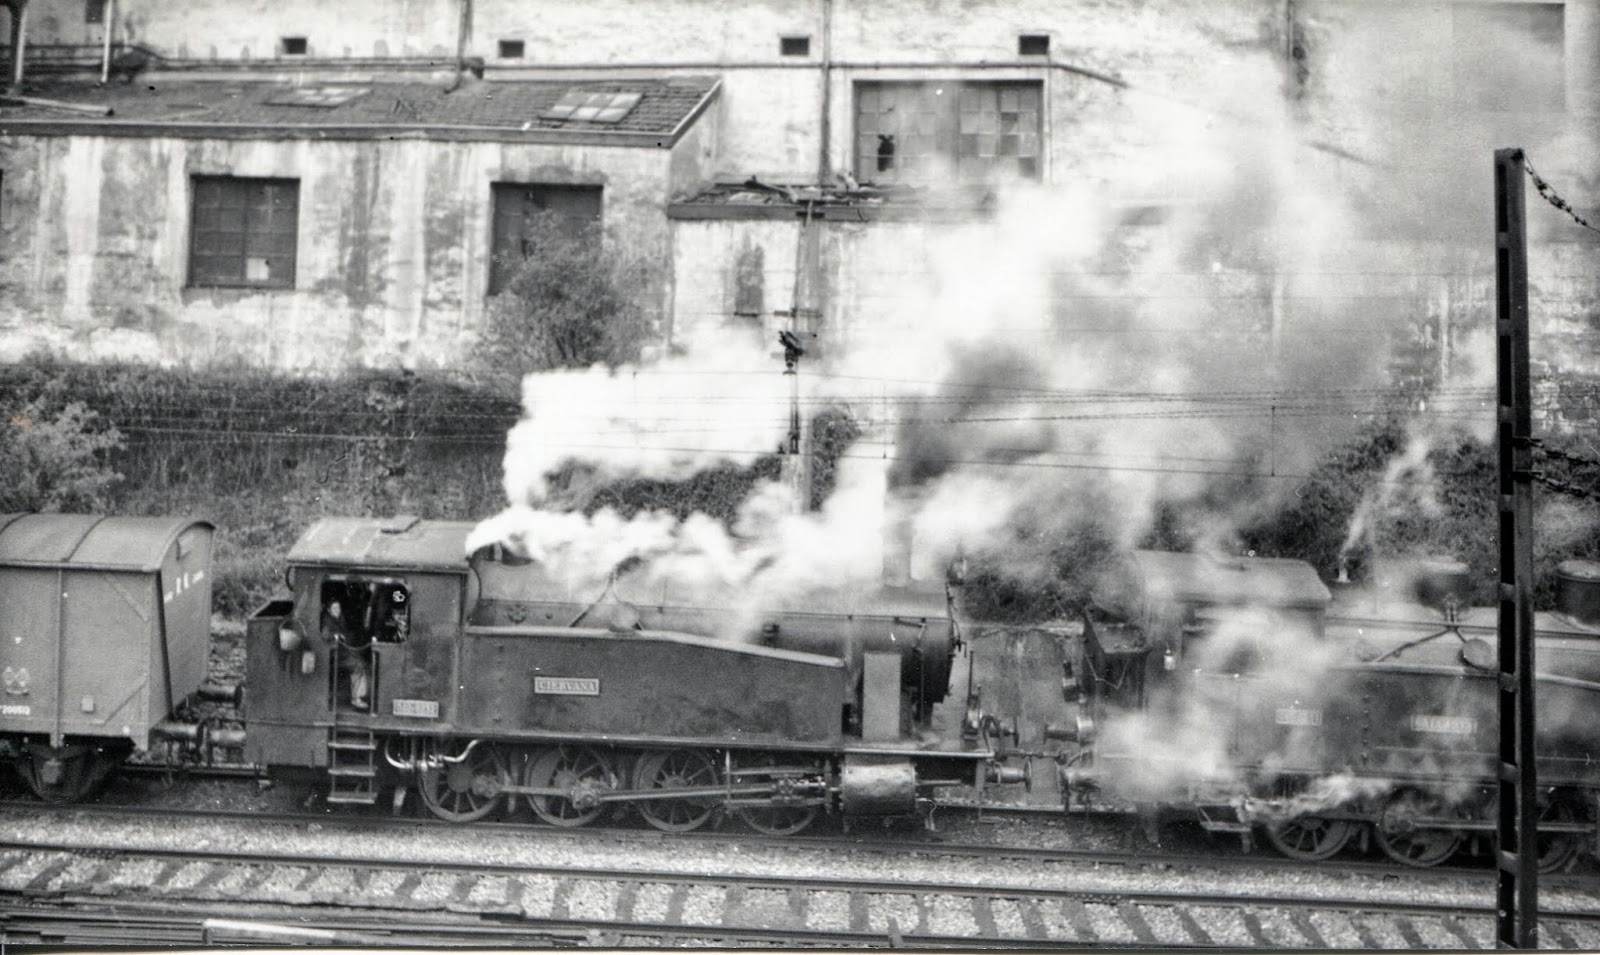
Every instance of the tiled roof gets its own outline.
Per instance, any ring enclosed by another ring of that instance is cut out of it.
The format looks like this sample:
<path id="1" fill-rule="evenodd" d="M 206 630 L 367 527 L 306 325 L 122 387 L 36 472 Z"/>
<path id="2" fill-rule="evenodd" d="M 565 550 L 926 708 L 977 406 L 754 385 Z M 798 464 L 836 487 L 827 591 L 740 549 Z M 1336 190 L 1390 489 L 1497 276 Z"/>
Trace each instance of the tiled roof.
<path id="1" fill-rule="evenodd" d="M 102 87 L 66 83 L 30 90 L 25 101 L 0 99 L 0 132 L 22 133 L 32 126 L 139 126 L 202 126 L 213 124 L 269 130 L 303 130 L 306 136 L 320 136 L 315 127 L 433 130 L 472 128 L 487 132 L 503 131 L 509 139 L 527 133 L 589 135 L 624 134 L 619 138 L 668 136 L 696 116 L 719 88 L 716 77 L 690 76 L 659 79 L 624 79 L 593 81 L 467 81 L 451 92 L 447 84 L 418 82 L 316 83 L 294 86 L 281 83 L 233 81 L 176 81 L 154 78 Z M 638 95 L 638 99 L 617 122 L 545 118 L 565 95 L 577 91 Z M 40 105 L 40 101 L 111 109 L 108 117 L 58 105 Z"/>

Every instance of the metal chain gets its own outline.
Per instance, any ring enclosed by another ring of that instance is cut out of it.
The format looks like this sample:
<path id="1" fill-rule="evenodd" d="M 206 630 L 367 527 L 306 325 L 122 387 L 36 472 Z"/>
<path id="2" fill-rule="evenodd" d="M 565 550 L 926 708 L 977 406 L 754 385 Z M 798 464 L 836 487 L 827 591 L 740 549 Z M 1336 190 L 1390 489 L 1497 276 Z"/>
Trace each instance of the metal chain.
<path id="1" fill-rule="evenodd" d="M 1583 228 L 1600 233 L 1600 229 L 1593 225 L 1577 213 L 1571 204 L 1556 193 L 1550 185 L 1535 171 L 1524 152 L 1522 157 L 1524 168 L 1539 194 L 1551 205 L 1564 213 Z"/>
<path id="2" fill-rule="evenodd" d="M 1577 465 L 1591 467 L 1600 467 L 1600 460 L 1586 457 L 1558 449 L 1544 447 L 1540 445 L 1535 447 L 1535 450 L 1551 458 Z"/>
<path id="3" fill-rule="evenodd" d="M 1590 491 L 1568 482 L 1536 474 L 1532 479 L 1537 483 L 1559 493 L 1584 499 L 1593 499 L 1597 496 Z"/>

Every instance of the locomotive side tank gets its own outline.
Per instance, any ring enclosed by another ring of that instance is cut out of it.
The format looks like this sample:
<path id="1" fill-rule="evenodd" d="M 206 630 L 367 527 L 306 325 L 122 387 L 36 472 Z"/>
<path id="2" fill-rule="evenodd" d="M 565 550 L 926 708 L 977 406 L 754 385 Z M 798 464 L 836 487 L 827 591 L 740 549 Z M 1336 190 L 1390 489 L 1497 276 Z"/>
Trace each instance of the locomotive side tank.
<path id="1" fill-rule="evenodd" d="M 743 614 L 677 604 L 660 591 L 649 601 L 615 580 L 599 594 L 563 593 L 535 565 L 507 559 L 493 547 L 469 557 L 463 548 L 472 524 L 401 519 L 327 519 L 310 528 L 289 554 L 292 598 L 268 603 L 249 622 L 246 680 L 251 688 L 247 759 L 282 770 L 310 768 L 328 776 L 332 801 L 371 803 L 381 790 L 417 791 L 430 811 L 462 822 L 526 801 L 540 818 L 562 825 L 586 824 L 611 803 L 633 803 L 650 823 L 666 829 L 694 828 L 718 809 L 733 810 L 760 828 L 795 832 L 821 809 L 873 814 L 911 812 L 936 786 L 976 781 L 995 756 L 985 745 L 932 731 L 932 710 L 947 694 L 955 645 L 953 625 L 940 606 L 892 595 L 868 612 L 828 612 L 825 605 Z M 353 700 L 357 672 L 368 687 L 364 708 Z"/>
<path id="2" fill-rule="evenodd" d="M 177 518 L 104 517 L 61 514 L 0 515 L 0 744 L 30 788 L 47 800 L 70 800 L 80 797 L 131 752 L 148 748 L 167 716 L 201 687 L 206 675 L 211 607 L 210 559 L 213 527 L 205 521 Z"/>

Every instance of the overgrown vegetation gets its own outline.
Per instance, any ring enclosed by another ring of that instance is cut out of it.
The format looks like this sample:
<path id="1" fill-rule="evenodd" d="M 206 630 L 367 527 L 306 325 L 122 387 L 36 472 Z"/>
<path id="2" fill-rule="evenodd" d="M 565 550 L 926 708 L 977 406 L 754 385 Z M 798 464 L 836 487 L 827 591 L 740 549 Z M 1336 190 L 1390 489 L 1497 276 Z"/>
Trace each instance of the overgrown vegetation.
<path id="1" fill-rule="evenodd" d="M 284 553 L 309 524 L 321 516 L 408 513 L 439 519 L 475 519 L 498 510 L 504 434 L 519 413 L 515 402 L 441 378 L 403 373 L 362 373 L 339 379 L 304 378 L 245 368 L 202 371 L 91 365 L 41 360 L 0 367 L 0 393 L 11 397 L 8 408 L 42 407 L 51 426 L 24 431 L 14 421 L 39 419 L 25 411 L 8 411 L 4 441 L 29 441 L 32 464 L 15 454 L 0 452 L 0 468 L 22 467 L 30 476 L 7 479 L 9 490 L 49 483 L 56 497 L 8 493 L 6 510 L 58 510 L 132 514 L 194 514 L 218 524 L 213 580 L 218 610 L 233 617 L 247 613 L 280 586 Z"/>
<path id="2" fill-rule="evenodd" d="M 503 289 L 490 300 L 483 334 L 473 360 L 480 373 L 499 386 L 513 384 L 528 372 L 603 364 L 614 366 L 637 360 L 651 332 L 638 296 L 646 277 L 645 264 L 615 241 L 607 241 L 598 224 L 577 225 L 559 214 L 546 211 L 531 217 L 526 228 L 529 246 L 525 255 L 501 264 L 512 269 Z"/>
<path id="3" fill-rule="evenodd" d="M 218 524 L 214 577 L 218 610 L 233 617 L 246 614 L 280 586 L 283 556 L 308 525 L 323 516 L 411 513 L 434 519 L 476 520 L 500 510 L 503 438 L 520 411 L 503 393 L 428 374 L 363 372 L 336 379 L 309 379 L 244 368 L 204 371 L 85 365 L 39 360 L 0 369 L 0 511 L 75 511 L 136 514 L 196 514 Z M 1496 562 L 1493 449 L 1464 435 L 1435 436 L 1418 472 L 1387 475 L 1404 492 L 1372 497 L 1413 436 L 1397 416 L 1374 420 L 1352 440 L 1333 450 L 1296 489 L 1289 505 L 1241 532 L 1241 547 L 1264 555 L 1305 558 L 1328 580 L 1338 573 L 1341 552 L 1355 578 L 1371 573 L 1377 556 L 1447 556 L 1467 562 L 1480 586 L 1477 600 L 1490 603 Z M 1070 491 L 1078 521 L 1062 526 L 1057 502 L 1037 501 L 1040 513 L 1016 522 L 1015 538 L 966 555 L 964 605 L 971 615 L 992 620 L 1041 620 L 1069 615 L 1081 604 L 1115 546 L 1111 508 L 1091 506 L 1093 488 Z M 699 511 L 730 524 L 755 483 L 779 478 L 783 459 L 774 454 L 748 467 L 718 467 L 681 482 L 641 479 L 601 482 L 577 465 L 556 478 L 560 505 L 590 512 L 608 506 L 628 515 L 652 508 L 683 516 Z M 1542 490 L 1536 512 L 1538 600 L 1549 605 L 1554 564 L 1571 557 L 1600 559 L 1600 510 L 1582 489 L 1600 489 L 1600 461 L 1589 443 L 1570 437 L 1549 437 L 1539 467 L 1580 493 L 1569 497 Z M 836 464 L 860 429 L 846 411 L 835 409 L 814 420 L 813 505 L 821 504 L 833 486 Z M 1142 546 L 1181 547 L 1191 545 L 1176 514 L 1160 514 Z M 1365 501 L 1373 520 L 1351 539 L 1352 520 Z"/>
<path id="4" fill-rule="evenodd" d="M 112 454 L 123 447 L 122 435 L 79 401 L 61 403 L 41 394 L 23 400 L 7 390 L 0 393 L 11 396 L 0 401 L 0 513 L 31 512 L 94 511 L 106 508 L 110 493 L 121 477 L 111 466 Z"/>

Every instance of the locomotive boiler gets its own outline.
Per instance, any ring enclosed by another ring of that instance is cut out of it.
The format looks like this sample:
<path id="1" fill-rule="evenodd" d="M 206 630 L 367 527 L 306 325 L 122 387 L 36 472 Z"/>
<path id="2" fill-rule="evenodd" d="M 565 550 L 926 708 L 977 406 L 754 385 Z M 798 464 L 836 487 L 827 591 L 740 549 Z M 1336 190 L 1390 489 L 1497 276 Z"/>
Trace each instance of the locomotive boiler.
<path id="1" fill-rule="evenodd" d="M 414 789 L 431 813 L 462 822 L 525 803 L 540 820 L 564 826 L 584 825 L 614 806 L 629 805 L 662 830 L 691 830 L 725 810 L 770 833 L 799 832 L 822 810 L 854 816 L 915 813 L 942 786 L 1022 779 L 1001 767 L 965 700 L 947 701 L 958 640 L 943 595 L 897 591 L 850 595 L 849 610 L 830 609 L 819 595 L 805 605 L 748 613 L 674 603 L 670 594 L 629 593 L 625 575 L 598 594 L 567 593 L 534 566 L 492 548 L 465 554 L 471 524 L 403 519 L 326 519 L 307 530 L 288 555 L 291 596 L 263 606 L 247 623 L 248 759 L 277 775 L 317 774 L 328 779 L 332 802 L 373 803 L 386 791 L 398 802 Z"/>
<path id="2" fill-rule="evenodd" d="M 1464 607 L 1464 566 L 1422 567 L 1406 593 L 1326 588 L 1304 562 L 1147 552 L 1134 553 L 1088 612 L 1063 676 L 1068 717 L 1050 730 L 1068 811 L 1183 812 L 1213 831 L 1248 835 L 1260 829 L 1283 854 L 1310 861 L 1328 858 L 1356 841 L 1411 866 L 1438 865 L 1469 844 L 1487 844 L 1495 830 L 1498 754 L 1494 611 Z M 1600 731 L 1591 720 L 1600 701 L 1600 602 L 1581 565 L 1562 565 L 1565 591 L 1559 611 L 1537 615 L 1537 770 L 1540 787 L 1540 865 L 1557 870 L 1595 845 L 1600 776 Z"/>

